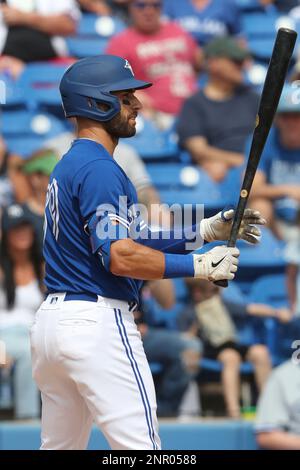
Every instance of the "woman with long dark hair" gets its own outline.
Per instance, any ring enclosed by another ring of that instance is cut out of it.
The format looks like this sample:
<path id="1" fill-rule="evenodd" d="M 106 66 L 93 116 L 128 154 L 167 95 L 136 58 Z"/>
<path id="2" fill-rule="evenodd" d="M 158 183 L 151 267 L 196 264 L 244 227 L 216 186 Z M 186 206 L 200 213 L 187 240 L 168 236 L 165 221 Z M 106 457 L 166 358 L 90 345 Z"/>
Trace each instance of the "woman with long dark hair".
<path id="1" fill-rule="evenodd" d="M 39 394 L 32 378 L 29 330 L 34 318 L 34 314 L 42 299 L 42 279 L 43 275 L 42 259 L 34 229 L 30 219 L 30 215 L 23 206 L 13 205 L 3 211 L 2 222 L 2 234 L 0 260 L 1 275 L 0 302 L 0 339 L 5 345 L 6 354 L 8 363 L 12 362 L 14 366 L 13 378 L 14 382 L 14 399 L 15 417 L 20 418 L 33 418 L 39 416 Z"/>

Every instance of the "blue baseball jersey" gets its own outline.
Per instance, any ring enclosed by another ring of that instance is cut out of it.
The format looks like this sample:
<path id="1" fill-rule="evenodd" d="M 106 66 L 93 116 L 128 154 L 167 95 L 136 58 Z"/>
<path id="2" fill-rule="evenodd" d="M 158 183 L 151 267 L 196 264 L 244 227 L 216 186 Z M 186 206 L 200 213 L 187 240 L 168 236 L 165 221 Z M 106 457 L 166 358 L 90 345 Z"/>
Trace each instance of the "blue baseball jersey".
<path id="1" fill-rule="evenodd" d="M 103 146 L 96 142 L 88 139 L 76 139 L 70 149 L 56 166 L 50 178 L 46 202 L 44 236 L 44 256 L 46 263 L 46 271 L 45 282 L 48 292 L 88 293 L 121 300 L 138 302 L 139 292 L 142 282 L 129 278 L 115 276 L 105 268 L 98 253 L 93 250 L 90 237 L 86 229 L 90 221 L 101 207 L 105 207 L 113 224 L 120 226 L 124 230 L 117 230 L 115 240 L 127 237 L 130 224 L 132 223 L 132 208 L 137 202 L 137 195 L 133 185 L 121 168 Z M 124 202 L 120 205 L 120 197 Z"/>
<path id="2" fill-rule="evenodd" d="M 241 35 L 240 13 L 234 0 L 211 0 L 206 7 L 200 10 L 195 7 L 191 0 L 182 0 L 178 1 L 172 0 L 164 0 L 164 14 L 171 20 L 175 20 L 187 31 L 192 35 L 199 45 L 203 46 L 216 37 L 227 35 Z"/>

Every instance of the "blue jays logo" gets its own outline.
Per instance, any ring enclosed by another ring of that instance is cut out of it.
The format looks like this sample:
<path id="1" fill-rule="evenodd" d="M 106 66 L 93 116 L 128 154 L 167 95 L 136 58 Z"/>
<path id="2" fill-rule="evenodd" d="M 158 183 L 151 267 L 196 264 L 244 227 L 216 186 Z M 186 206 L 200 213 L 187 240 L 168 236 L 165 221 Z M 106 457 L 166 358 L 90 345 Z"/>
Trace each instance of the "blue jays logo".
<path id="1" fill-rule="evenodd" d="M 130 70 L 133 76 L 134 76 L 134 73 L 132 67 L 128 61 L 129 60 L 125 60 L 125 63 L 124 68 L 126 68 Z"/>

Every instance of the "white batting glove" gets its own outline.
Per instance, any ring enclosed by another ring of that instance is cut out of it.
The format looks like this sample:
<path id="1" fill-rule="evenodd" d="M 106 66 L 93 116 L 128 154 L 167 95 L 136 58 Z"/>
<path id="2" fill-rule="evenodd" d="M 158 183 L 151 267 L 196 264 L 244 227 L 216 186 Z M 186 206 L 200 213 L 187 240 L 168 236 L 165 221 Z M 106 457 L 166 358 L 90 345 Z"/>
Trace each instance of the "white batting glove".
<path id="1" fill-rule="evenodd" d="M 226 208 L 214 216 L 202 220 L 200 226 L 200 233 L 202 238 L 207 241 L 210 242 L 217 240 L 229 240 L 231 229 L 235 210 L 233 208 L 227 209 Z M 238 234 L 238 238 L 246 240 L 250 243 L 255 244 L 259 242 L 259 238 L 261 235 L 261 230 L 255 225 L 265 225 L 266 221 L 262 217 L 259 211 L 250 209 L 246 209 L 243 218 Z"/>
<path id="2" fill-rule="evenodd" d="M 235 247 L 231 248 L 224 246 L 218 246 L 204 254 L 200 255 L 193 255 L 194 259 L 194 277 L 212 281 L 223 280 L 230 280 L 234 279 L 238 266 L 239 249 Z"/>

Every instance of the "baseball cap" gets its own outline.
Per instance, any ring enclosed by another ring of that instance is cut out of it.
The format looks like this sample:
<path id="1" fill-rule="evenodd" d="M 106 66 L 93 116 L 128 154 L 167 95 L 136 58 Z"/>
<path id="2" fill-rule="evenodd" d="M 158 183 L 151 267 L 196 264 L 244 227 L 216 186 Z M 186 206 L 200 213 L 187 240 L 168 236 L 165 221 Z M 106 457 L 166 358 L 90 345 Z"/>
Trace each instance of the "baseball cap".
<path id="1" fill-rule="evenodd" d="M 204 51 L 206 58 L 223 57 L 231 59 L 235 61 L 243 61 L 251 56 L 251 54 L 249 50 L 239 44 L 236 39 L 230 37 L 224 36 L 226 37 L 220 37 L 215 39 L 210 42 L 205 46 Z"/>
<path id="2" fill-rule="evenodd" d="M 279 103 L 277 111 L 277 113 L 300 113 L 300 87 L 290 84 L 286 84 L 283 89 Z"/>
<path id="3" fill-rule="evenodd" d="M 17 204 L 13 204 L 3 210 L 2 217 L 2 230 L 7 231 L 11 229 L 19 226 L 26 223 L 31 223 L 31 218 L 29 210 L 25 206 Z"/>
<path id="4" fill-rule="evenodd" d="M 23 168 L 24 173 L 28 174 L 37 173 L 41 173 L 47 176 L 51 174 L 58 161 L 58 159 L 54 151 L 50 149 L 46 149 L 41 151 L 34 153 L 31 158 L 24 163 Z"/>

